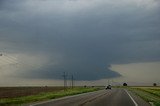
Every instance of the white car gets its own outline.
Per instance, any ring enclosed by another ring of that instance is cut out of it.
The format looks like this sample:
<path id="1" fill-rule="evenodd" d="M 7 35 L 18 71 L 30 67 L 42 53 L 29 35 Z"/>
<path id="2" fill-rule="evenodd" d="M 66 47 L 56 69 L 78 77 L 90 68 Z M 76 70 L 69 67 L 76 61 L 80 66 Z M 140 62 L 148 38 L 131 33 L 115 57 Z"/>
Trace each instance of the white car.
<path id="1" fill-rule="evenodd" d="M 108 89 L 111 89 L 111 85 L 109 85 L 105 87 L 106 91 Z"/>

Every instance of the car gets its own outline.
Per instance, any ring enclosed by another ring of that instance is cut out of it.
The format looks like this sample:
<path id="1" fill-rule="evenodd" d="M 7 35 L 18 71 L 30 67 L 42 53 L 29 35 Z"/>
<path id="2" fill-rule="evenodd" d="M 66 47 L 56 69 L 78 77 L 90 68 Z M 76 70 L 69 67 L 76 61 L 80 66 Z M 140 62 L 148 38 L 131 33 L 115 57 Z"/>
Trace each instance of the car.
<path id="1" fill-rule="evenodd" d="M 106 91 L 108 89 L 111 89 L 111 85 L 109 85 L 105 87 Z"/>

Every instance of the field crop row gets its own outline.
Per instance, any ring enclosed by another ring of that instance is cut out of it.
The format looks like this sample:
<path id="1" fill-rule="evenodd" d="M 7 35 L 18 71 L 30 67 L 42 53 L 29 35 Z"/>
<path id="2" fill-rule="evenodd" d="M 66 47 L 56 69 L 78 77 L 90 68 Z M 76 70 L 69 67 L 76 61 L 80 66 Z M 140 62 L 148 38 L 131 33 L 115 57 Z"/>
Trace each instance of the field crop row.
<path id="1" fill-rule="evenodd" d="M 43 87 L 0 87 L 0 99 L 5 98 L 12 98 L 25 96 L 34 95 L 45 92 L 56 92 L 64 89 L 62 88 L 64 87 L 49 87 L 45 86 Z"/>

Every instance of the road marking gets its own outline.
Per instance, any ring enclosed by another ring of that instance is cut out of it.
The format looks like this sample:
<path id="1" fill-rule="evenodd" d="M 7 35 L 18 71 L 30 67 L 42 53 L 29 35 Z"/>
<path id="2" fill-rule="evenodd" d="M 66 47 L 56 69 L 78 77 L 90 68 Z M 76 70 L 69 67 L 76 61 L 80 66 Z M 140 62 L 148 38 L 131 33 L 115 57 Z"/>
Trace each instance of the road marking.
<path id="1" fill-rule="evenodd" d="M 135 106 L 139 106 L 138 105 L 132 97 L 128 92 L 125 88 L 125 90 L 126 92 L 131 99 L 135 105 Z"/>
<path id="2" fill-rule="evenodd" d="M 88 100 L 87 100 L 79 105 L 77 106 L 83 106 L 89 102 L 91 102 L 98 98 L 103 96 L 106 95 L 106 91 L 105 93 L 99 95 Z"/>

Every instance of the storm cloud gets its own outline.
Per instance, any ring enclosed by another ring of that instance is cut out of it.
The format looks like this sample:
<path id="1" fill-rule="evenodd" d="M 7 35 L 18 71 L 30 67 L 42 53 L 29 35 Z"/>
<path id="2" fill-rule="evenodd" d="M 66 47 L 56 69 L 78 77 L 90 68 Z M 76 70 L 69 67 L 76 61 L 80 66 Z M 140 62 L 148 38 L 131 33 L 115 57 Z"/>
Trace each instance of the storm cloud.
<path id="1" fill-rule="evenodd" d="M 1 52 L 3 52 L 6 57 L 13 61 L 14 60 L 15 65 L 11 69 L 15 67 L 14 71 L 14 75 L 12 74 L 9 76 L 23 77 L 28 78 L 61 79 L 64 71 L 75 76 L 77 80 L 98 80 L 100 79 L 118 77 L 122 75 L 114 71 L 110 70 L 110 64 L 135 62 L 152 61 L 160 61 L 160 20 L 159 22 L 160 16 L 160 2 L 157 0 L 120 0 L 122 1 L 114 0 L 73 0 L 20 0 L 0 0 L 0 44 Z"/>

